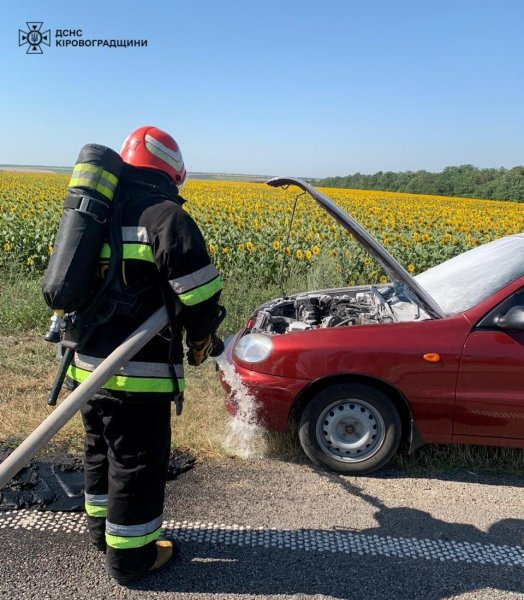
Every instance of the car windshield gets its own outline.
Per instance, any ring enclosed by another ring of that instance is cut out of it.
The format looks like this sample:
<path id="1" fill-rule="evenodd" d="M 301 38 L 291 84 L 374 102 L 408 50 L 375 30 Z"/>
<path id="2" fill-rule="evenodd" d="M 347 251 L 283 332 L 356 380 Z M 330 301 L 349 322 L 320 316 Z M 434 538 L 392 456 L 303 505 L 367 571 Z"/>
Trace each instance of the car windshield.
<path id="1" fill-rule="evenodd" d="M 436 301 L 445 313 L 451 314 L 463 311 L 473 307 L 510 282 L 524 274 L 524 234 L 518 234 L 500 239 L 478 247 L 459 255 L 424 272 L 415 277 L 417 281 Z"/>

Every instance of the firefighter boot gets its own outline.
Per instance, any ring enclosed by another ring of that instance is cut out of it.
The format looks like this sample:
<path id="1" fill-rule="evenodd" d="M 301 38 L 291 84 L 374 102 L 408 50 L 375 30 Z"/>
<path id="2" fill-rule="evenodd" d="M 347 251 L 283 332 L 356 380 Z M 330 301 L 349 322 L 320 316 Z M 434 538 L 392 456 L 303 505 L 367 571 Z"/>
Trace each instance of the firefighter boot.
<path id="1" fill-rule="evenodd" d="M 176 540 L 172 539 L 159 538 L 156 542 L 157 552 L 157 558 L 153 565 L 149 568 L 148 573 L 152 573 L 160 570 L 166 566 L 172 559 L 178 557 L 179 549 Z"/>

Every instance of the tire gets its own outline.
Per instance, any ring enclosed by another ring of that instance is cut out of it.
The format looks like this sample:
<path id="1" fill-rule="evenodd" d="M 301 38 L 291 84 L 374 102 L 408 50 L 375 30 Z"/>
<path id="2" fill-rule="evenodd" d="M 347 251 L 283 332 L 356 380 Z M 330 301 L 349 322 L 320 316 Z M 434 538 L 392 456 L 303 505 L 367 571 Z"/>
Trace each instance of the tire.
<path id="1" fill-rule="evenodd" d="M 345 383 L 329 387 L 316 394 L 308 403 L 302 413 L 299 424 L 299 439 L 304 452 L 315 464 L 336 472 L 356 474 L 367 474 L 379 469 L 392 459 L 398 448 L 401 436 L 401 421 L 394 403 L 383 393 L 372 387 L 362 384 Z"/>

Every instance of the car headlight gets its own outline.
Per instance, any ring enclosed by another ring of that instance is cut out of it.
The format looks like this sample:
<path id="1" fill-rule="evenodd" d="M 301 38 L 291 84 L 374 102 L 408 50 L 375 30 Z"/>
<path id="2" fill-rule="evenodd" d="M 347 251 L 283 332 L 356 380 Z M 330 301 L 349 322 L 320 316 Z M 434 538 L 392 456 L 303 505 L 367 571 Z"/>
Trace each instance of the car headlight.
<path id="1" fill-rule="evenodd" d="M 254 363 L 260 362 L 266 359 L 270 354 L 272 350 L 272 341 L 270 337 L 256 333 L 244 335 L 236 344 L 234 350 L 236 357 L 245 362 Z"/>

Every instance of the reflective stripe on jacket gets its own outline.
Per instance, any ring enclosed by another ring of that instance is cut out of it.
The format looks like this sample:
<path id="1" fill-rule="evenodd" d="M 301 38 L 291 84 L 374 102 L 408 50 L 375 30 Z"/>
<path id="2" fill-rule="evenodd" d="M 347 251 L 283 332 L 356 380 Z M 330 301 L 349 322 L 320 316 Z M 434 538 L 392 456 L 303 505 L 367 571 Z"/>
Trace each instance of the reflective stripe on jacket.
<path id="1" fill-rule="evenodd" d="M 175 364 L 140 361 L 130 361 L 115 374 L 102 388 L 106 390 L 121 391 L 133 393 L 173 393 L 177 391 L 183 391 L 185 386 L 184 377 L 184 369 L 182 364 Z M 81 383 L 87 379 L 92 371 L 105 359 L 90 356 L 80 353 L 76 353 L 67 374 L 74 381 Z"/>

